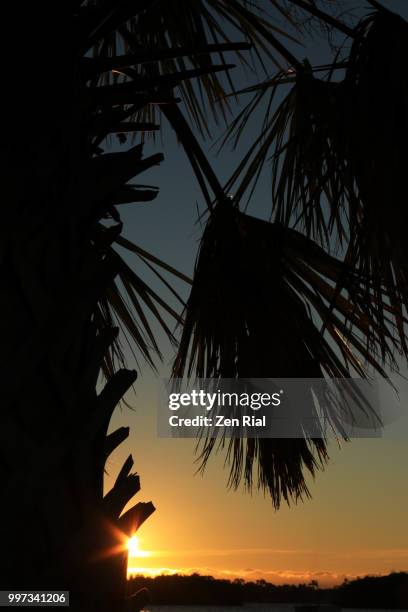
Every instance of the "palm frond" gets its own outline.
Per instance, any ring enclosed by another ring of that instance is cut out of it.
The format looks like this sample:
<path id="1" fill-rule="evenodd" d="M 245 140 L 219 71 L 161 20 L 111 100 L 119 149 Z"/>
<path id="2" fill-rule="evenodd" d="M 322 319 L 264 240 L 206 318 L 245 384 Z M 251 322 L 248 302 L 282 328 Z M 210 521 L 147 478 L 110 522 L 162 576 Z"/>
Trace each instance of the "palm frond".
<path id="1" fill-rule="evenodd" d="M 314 75 L 315 70 L 305 61 L 304 70 L 295 75 L 279 74 L 274 78 L 250 89 L 256 93 L 252 100 L 229 127 L 221 146 L 233 138 L 235 147 L 241 137 L 253 112 L 268 95 L 269 99 L 262 127 L 259 134 L 227 183 L 226 189 L 234 189 L 236 199 L 240 200 L 250 187 L 254 189 L 261 170 L 267 161 L 271 160 L 273 219 L 286 225 L 294 225 L 305 231 L 307 235 L 327 244 L 330 232 L 335 229 L 340 240 L 347 238 L 347 202 L 358 197 L 352 174 L 344 158 L 342 111 L 345 101 L 344 83 L 317 79 Z M 278 86 L 294 83 L 275 109 L 273 105 Z"/>
<path id="2" fill-rule="evenodd" d="M 119 368 L 125 365 L 123 342 L 126 341 L 134 358 L 138 364 L 138 353 L 154 370 L 156 366 L 156 359 L 161 359 L 162 355 L 151 324 L 151 318 L 155 319 L 171 343 L 176 345 L 176 340 L 166 318 L 174 321 L 174 325 L 182 323 L 181 315 L 177 312 L 144 281 L 125 261 L 122 256 L 110 247 L 108 255 L 115 263 L 118 278 L 111 285 L 100 300 L 98 308 L 94 316 L 94 320 L 99 334 L 106 328 L 117 326 L 123 333 L 119 336 L 114 338 L 105 354 L 103 372 L 107 379 Z M 168 264 L 116 233 L 113 238 L 117 244 L 136 255 L 159 279 L 161 283 L 183 306 L 184 302 L 172 286 L 158 271 L 159 269 L 186 282 L 190 281 L 187 277 Z M 103 237 L 96 241 L 98 245 L 112 229 L 99 225 L 94 234 Z"/>
<path id="3" fill-rule="evenodd" d="M 320 80 L 308 73 L 297 75 L 296 83 L 277 111 L 271 122 L 270 132 L 274 142 L 275 152 L 272 159 L 272 188 L 274 203 L 274 218 L 286 225 L 293 223 L 304 229 L 307 235 L 315 237 L 322 243 L 328 244 L 329 236 L 334 228 L 340 241 L 347 239 L 347 206 L 350 201 L 357 198 L 353 177 L 343 155 L 343 127 L 341 110 L 345 104 L 343 83 Z"/>
<path id="4" fill-rule="evenodd" d="M 157 50 L 153 49 L 147 51 L 142 49 L 137 53 L 130 53 L 119 56 L 109 57 L 88 57 L 82 58 L 82 69 L 84 76 L 87 80 L 105 73 L 112 72 L 146 63 L 159 62 L 185 56 L 198 56 L 202 54 L 208 56 L 213 53 L 224 53 L 230 51 L 251 50 L 251 44 L 246 42 L 227 42 L 219 44 L 209 44 L 201 49 L 196 44 L 185 47 L 180 46 Z"/>
<path id="5" fill-rule="evenodd" d="M 356 32 L 341 20 L 332 16 L 318 7 L 315 2 L 310 2 L 303 0 L 290 0 L 292 4 L 293 4 L 305 11 L 309 13 L 315 18 L 319 21 L 324 23 L 328 26 L 333 29 L 341 32 L 347 36 L 353 39 L 356 37 Z"/>
<path id="6" fill-rule="evenodd" d="M 345 79 L 345 85 L 349 104 L 347 108 L 346 137 L 348 143 L 347 158 L 359 192 L 359 201 L 350 201 L 351 238 L 350 255 L 360 268 L 372 276 L 387 284 L 392 305 L 402 316 L 402 306 L 408 307 L 408 278 L 406 237 L 405 228 L 407 223 L 406 190 L 406 171 L 408 164 L 406 145 L 408 134 L 408 84 L 405 67 L 405 63 L 408 56 L 408 23 L 400 17 L 383 8 L 361 21 L 359 28 L 360 36 L 352 46 Z"/>
<path id="7" fill-rule="evenodd" d="M 316 78 L 314 69 L 306 63 L 303 70 L 295 75 L 280 75 L 254 88 L 255 97 L 231 126 L 226 138 L 239 139 L 252 112 L 268 92 L 270 100 L 262 130 L 226 186 L 229 191 L 233 186 L 237 201 L 255 183 L 264 164 L 271 158 L 273 219 L 287 226 L 295 226 L 327 247 L 339 240 L 349 263 L 358 268 L 378 295 L 386 288 L 389 302 L 401 345 L 406 353 L 404 314 L 408 305 L 408 278 L 405 228 L 407 224 L 405 198 L 405 170 L 407 166 L 406 139 L 408 134 L 407 91 L 404 60 L 408 55 L 407 39 L 408 27 L 403 18 L 384 8 L 365 17 L 355 28 L 354 42 L 349 56 L 340 66 L 346 70 L 343 81 L 334 81 L 330 70 L 327 79 Z M 292 80 L 294 84 L 279 105 L 270 113 L 277 86 Z"/>
<path id="8" fill-rule="evenodd" d="M 210 73 L 228 69 L 230 65 L 214 66 L 205 66 L 164 74 L 140 74 L 129 68 L 123 68 L 129 73 L 127 82 L 109 84 L 105 85 L 89 80 L 89 69 L 106 68 L 102 57 L 102 63 L 95 59 L 86 61 L 82 68 L 85 75 L 85 87 L 84 106 L 89 116 L 87 127 L 90 156 L 82 162 L 79 174 L 81 179 L 78 199 L 82 217 L 92 224 L 91 237 L 91 247 L 114 264 L 118 279 L 100 295 L 93 319 L 99 337 L 110 326 L 118 327 L 122 333 L 112 343 L 105 356 L 102 370 L 107 379 L 125 363 L 125 353 L 121 344 L 125 340 L 137 363 L 140 355 L 154 368 L 156 358 L 162 359 L 151 321 L 152 317 L 172 344 L 176 342 L 169 320 L 179 324 L 183 321 L 177 311 L 144 281 L 111 247 L 113 242 L 137 255 L 139 259 L 159 280 L 162 286 L 184 307 L 184 303 L 165 275 L 170 274 L 188 282 L 187 277 L 149 253 L 141 249 L 128 240 L 120 238 L 122 227 L 117 207 L 124 204 L 152 201 L 158 193 L 157 188 L 129 182 L 141 172 L 162 161 L 163 157 L 159 153 L 144 159 L 142 144 L 132 147 L 128 151 L 103 154 L 99 146 L 107 134 L 156 128 L 155 124 L 129 120 L 130 116 L 145 105 L 162 102 L 170 106 L 176 101 L 172 96 L 172 89 L 182 81 Z M 168 111 L 168 115 L 185 143 L 191 150 L 191 160 L 197 159 L 197 172 L 202 178 L 202 187 L 205 193 L 207 182 L 219 198 L 223 193 L 211 167 L 187 124 L 180 113 Z M 172 57 L 188 51 L 185 47 L 165 52 L 165 56 Z M 107 228 L 98 222 L 103 218 L 116 221 L 118 225 Z M 148 61 L 150 56 L 144 47 L 142 60 Z M 231 45 L 234 50 L 243 45 Z M 211 199 L 208 194 L 207 202 L 211 206 Z M 158 56 L 155 50 L 150 58 Z"/>
<path id="9" fill-rule="evenodd" d="M 289 50 L 287 41 L 294 40 L 290 32 L 294 24 L 290 12 L 279 0 L 270 0 L 271 15 L 267 13 L 262 3 L 258 1 L 249 3 L 241 0 L 197 0 L 193 2 L 178 0 L 177 4 L 161 0 L 149 1 L 135 3 L 123 3 L 117 7 L 103 8 L 93 11 L 88 6 L 84 6 L 84 17 L 82 27 L 84 46 L 92 50 L 96 60 L 87 61 L 89 74 L 97 75 L 99 69 L 114 66 L 116 56 L 118 64 L 127 65 L 145 75 L 153 64 L 160 75 L 191 69 L 197 69 L 213 65 L 212 55 L 217 51 L 217 57 L 223 66 L 227 65 L 225 53 L 229 53 L 233 60 L 250 67 L 249 62 L 241 52 L 250 44 L 261 65 L 267 57 L 282 69 L 282 62 L 296 66 L 298 61 Z M 227 85 L 232 92 L 235 88 L 231 75 L 227 72 L 225 80 L 213 73 L 202 76 L 194 87 L 188 80 L 179 84 L 178 90 L 192 120 L 203 136 L 208 133 L 207 108 L 215 121 L 225 120 L 230 110 L 229 103 L 225 96 Z M 157 111 L 154 107 L 147 107 L 137 112 L 138 120 L 156 123 Z M 288 27 L 282 29 L 272 11 L 287 20 Z M 235 33 L 244 38 L 244 44 L 231 42 L 231 38 Z M 113 80 L 110 74 L 105 71 L 105 82 Z M 123 54 L 117 58 L 119 49 Z M 130 64 L 126 56 L 134 61 Z"/>
<path id="10" fill-rule="evenodd" d="M 387 378 L 384 362 L 395 365 L 394 353 L 399 347 L 392 333 L 393 322 L 384 321 L 382 310 L 377 307 L 376 300 L 386 300 L 386 295 L 374 296 L 367 293 L 367 286 L 350 266 L 331 256 L 310 239 L 296 231 L 276 223 L 269 223 L 244 214 L 231 204 L 225 202 L 216 207 L 210 217 L 202 239 L 178 353 L 173 368 L 174 378 L 195 375 L 199 378 L 347 378 L 354 375 L 366 377 L 366 362 L 381 376 Z M 229 441 L 227 458 L 231 459 L 230 482 L 236 487 L 242 476 L 248 488 L 252 486 L 253 468 L 258 465 L 258 486 L 269 491 L 275 505 L 279 506 L 281 497 L 297 499 L 307 492 L 303 469 L 313 472 L 327 455 L 324 440 L 238 440 Z M 204 465 L 215 445 L 214 439 L 203 440 L 201 456 Z M 317 452 L 317 460 L 313 459 L 313 452 Z"/>
<path id="11" fill-rule="evenodd" d="M 279 509 L 282 500 L 288 503 L 301 501 L 311 497 L 305 478 L 306 471 L 313 477 L 319 469 L 323 469 L 329 459 L 325 440 L 318 438 L 313 439 L 245 438 L 233 438 L 226 441 L 224 440 L 216 447 L 216 438 L 208 438 L 205 443 L 198 457 L 201 463 L 199 471 L 203 472 L 211 454 L 223 450 L 226 455 L 225 463 L 230 467 L 228 486 L 237 490 L 243 478 L 246 490 L 251 491 L 255 485 L 258 490 L 269 493 L 275 509 Z"/>

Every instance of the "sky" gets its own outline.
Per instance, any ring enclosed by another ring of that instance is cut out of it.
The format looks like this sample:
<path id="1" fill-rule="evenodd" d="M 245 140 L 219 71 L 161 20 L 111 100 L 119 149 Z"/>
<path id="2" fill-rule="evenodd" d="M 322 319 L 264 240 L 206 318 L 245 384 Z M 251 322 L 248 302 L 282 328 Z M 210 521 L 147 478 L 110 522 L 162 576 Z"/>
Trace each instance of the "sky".
<path id="1" fill-rule="evenodd" d="M 221 577 L 252 579 L 262 578 L 277 583 L 298 583 L 316 579 L 322 586 L 342 582 L 344 578 L 408 569 L 408 532 L 406 525 L 408 494 L 405 471 L 408 460 L 408 412 L 407 407 L 408 383 L 402 379 L 397 382 L 401 392 L 399 402 L 388 394 L 386 402 L 393 401 L 398 415 L 381 438 L 351 440 L 339 448 L 334 440 L 329 445 L 330 462 L 324 472 L 318 472 L 315 480 L 308 479 L 312 498 L 291 507 L 284 505 L 276 512 L 269 498 L 258 492 L 230 491 L 226 486 L 228 472 L 223 467 L 223 457 L 212 456 L 204 476 L 195 473 L 198 465 L 194 461 L 194 440 L 159 438 L 157 434 L 157 392 L 161 379 L 169 375 L 173 351 L 161 337 L 165 360 L 156 376 L 142 363 L 135 365 L 129 355 L 129 367 L 136 367 L 139 375 L 134 390 L 127 396 L 135 409 L 117 408 L 110 429 L 125 425 L 131 428 L 130 436 L 107 461 L 106 489 L 110 488 L 126 457 L 132 452 L 136 470 L 141 476 L 142 490 L 132 502 L 152 500 L 157 509 L 138 532 L 140 550 L 145 554 L 129 559 L 129 566 L 147 574 L 162 572 L 198 572 Z M 125 225 L 124 235 L 188 275 L 192 275 L 196 251 L 202 230 L 197 220 L 197 205 L 202 211 L 203 203 L 198 186 L 183 152 L 169 130 L 165 129 L 162 142 L 146 145 L 146 152 L 163 151 L 166 161 L 144 174 L 140 182 L 159 185 L 161 194 L 153 202 L 122 207 L 121 214 Z M 215 171 L 222 180 L 228 177 L 248 141 L 244 140 L 243 147 L 236 154 L 226 150 L 218 156 L 206 146 Z M 255 194 L 252 213 L 267 216 L 271 204 L 267 171 Z M 323 41 L 312 41 L 302 55 L 318 60 L 324 57 Z M 390 2 L 387 5 L 407 14 L 406 2 Z M 142 271 L 140 262 L 130 256 L 129 261 L 137 272 Z M 185 298 L 189 289 L 177 284 Z"/>

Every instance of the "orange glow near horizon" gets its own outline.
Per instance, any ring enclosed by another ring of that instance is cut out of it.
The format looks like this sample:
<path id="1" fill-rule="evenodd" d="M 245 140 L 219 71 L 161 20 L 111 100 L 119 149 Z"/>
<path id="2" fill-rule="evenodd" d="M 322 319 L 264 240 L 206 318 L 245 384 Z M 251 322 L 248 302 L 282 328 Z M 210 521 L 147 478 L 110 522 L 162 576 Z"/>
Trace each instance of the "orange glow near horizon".
<path id="1" fill-rule="evenodd" d="M 367 575 L 386 575 L 393 571 L 408 571 L 408 533 L 406 529 L 406 509 L 408 502 L 408 489 L 400 484 L 405 481 L 408 456 L 408 413 L 405 438 L 400 424 L 401 438 L 356 439 L 340 449 L 333 441 L 329 449 L 332 463 L 313 480 L 311 476 L 307 481 L 312 497 L 303 503 L 284 505 L 275 513 L 268 496 L 231 491 L 226 488 L 222 457 L 214 456 L 203 478 L 194 475 L 196 469 L 192 462 L 195 440 L 158 439 L 151 410 L 137 415 L 135 433 L 129 444 L 138 450 L 138 468 L 143 477 L 143 500 L 152 500 L 157 510 L 136 534 L 126 534 L 124 543 L 128 557 L 128 576 L 143 575 L 149 578 L 162 574 L 198 574 L 233 580 L 239 578 L 248 581 L 264 580 L 274 584 L 300 584 L 316 580 L 320 586 L 330 586 Z M 111 457 L 105 485 L 108 492 L 127 457 L 125 451 Z M 138 400 L 141 406 L 153 404 L 147 390 L 141 388 Z M 126 421 L 118 418 L 111 429 L 125 425 Z M 134 535 L 139 539 L 129 542 Z"/>

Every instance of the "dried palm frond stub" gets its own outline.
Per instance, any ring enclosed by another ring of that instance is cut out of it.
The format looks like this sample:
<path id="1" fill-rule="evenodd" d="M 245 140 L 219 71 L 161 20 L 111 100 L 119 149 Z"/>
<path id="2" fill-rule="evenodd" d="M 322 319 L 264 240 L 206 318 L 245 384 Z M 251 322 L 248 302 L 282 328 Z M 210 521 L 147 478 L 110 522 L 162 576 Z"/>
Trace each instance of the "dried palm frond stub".
<path id="1" fill-rule="evenodd" d="M 361 287 L 358 276 L 346 265 L 328 254 L 311 240 L 300 233 L 276 223 L 269 223 L 242 213 L 227 199 L 215 208 L 205 229 L 196 266 L 195 276 L 185 315 L 185 324 L 172 375 L 177 378 L 194 375 L 200 378 L 308 378 L 365 376 L 364 360 L 386 378 L 382 363 L 388 359 L 392 364 L 395 342 L 366 294 L 367 286 Z M 231 459 L 230 483 L 236 487 L 243 476 L 247 486 L 252 487 L 253 469 L 258 466 L 258 486 L 269 491 L 276 507 L 282 499 L 297 499 L 308 493 L 303 468 L 312 473 L 326 458 L 326 445 L 324 439 L 231 439 L 228 443 L 227 459 Z M 204 440 L 201 458 L 204 466 L 215 445 L 215 439 Z M 319 319 L 324 324 L 325 334 L 318 327 Z"/>

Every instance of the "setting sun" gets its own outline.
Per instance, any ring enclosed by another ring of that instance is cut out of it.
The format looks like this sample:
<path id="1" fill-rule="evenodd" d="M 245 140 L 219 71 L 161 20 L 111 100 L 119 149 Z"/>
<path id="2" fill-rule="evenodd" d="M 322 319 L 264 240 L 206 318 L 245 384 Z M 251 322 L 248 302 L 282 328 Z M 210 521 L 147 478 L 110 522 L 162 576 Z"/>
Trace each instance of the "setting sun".
<path id="1" fill-rule="evenodd" d="M 128 541 L 128 546 L 129 556 L 133 557 L 138 556 L 139 552 L 139 538 L 136 536 L 132 536 Z"/>
<path id="2" fill-rule="evenodd" d="M 127 541 L 128 554 L 130 558 L 139 557 L 146 557 L 150 556 L 150 552 L 146 551 L 140 549 L 140 542 L 139 537 L 138 537 L 134 535 Z"/>

